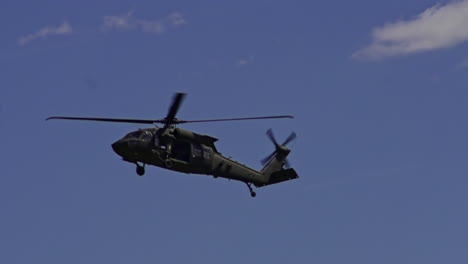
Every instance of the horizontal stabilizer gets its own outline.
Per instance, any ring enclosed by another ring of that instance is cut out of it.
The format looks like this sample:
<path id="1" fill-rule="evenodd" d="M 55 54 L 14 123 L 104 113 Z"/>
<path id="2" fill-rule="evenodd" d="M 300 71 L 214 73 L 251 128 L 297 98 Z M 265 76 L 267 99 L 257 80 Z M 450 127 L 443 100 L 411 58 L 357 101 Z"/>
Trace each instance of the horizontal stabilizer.
<path id="1" fill-rule="evenodd" d="M 293 168 L 288 168 L 290 169 L 280 170 L 275 172 L 271 174 L 269 182 L 266 184 L 261 185 L 257 185 L 255 186 L 260 187 L 264 186 L 278 183 L 295 179 L 299 178 L 298 174 L 297 174 Z"/>

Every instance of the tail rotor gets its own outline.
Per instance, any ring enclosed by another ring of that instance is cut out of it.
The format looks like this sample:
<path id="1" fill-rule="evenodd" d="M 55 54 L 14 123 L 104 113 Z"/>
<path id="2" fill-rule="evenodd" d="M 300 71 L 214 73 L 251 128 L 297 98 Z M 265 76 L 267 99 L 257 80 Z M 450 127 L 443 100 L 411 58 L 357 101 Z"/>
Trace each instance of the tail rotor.
<path id="1" fill-rule="evenodd" d="M 280 145 L 276 139 L 272 130 L 273 129 L 269 129 L 266 133 L 269 139 L 271 140 L 275 147 L 275 151 L 274 151 L 269 155 L 263 159 L 261 161 L 262 165 L 264 165 L 264 166 L 277 154 L 281 156 L 282 155 L 286 156 L 290 151 L 286 146 L 288 144 L 294 140 L 295 140 L 297 136 L 295 132 L 292 132 L 281 145 Z M 288 160 L 284 158 L 284 164 L 286 168 L 290 168 L 290 164 Z"/>

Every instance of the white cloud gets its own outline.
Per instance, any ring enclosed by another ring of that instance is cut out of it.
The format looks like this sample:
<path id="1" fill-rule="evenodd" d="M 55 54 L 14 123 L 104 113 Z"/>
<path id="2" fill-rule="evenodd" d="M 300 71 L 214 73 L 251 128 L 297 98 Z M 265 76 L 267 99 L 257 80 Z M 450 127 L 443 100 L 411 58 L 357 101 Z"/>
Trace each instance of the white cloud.
<path id="1" fill-rule="evenodd" d="M 372 33 L 372 43 L 368 46 L 354 53 L 352 57 L 356 59 L 378 59 L 386 57 L 410 54 L 415 53 L 451 47 L 468 40 L 468 0 L 455 0 L 443 5 L 438 4 L 426 10 L 412 19 L 390 23 L 374 29 Z"/>
<path id="2" fill-rule="evenodd" d="M 167 29 L 170 25 L 175 28 L 187 24 L 183 14 L 176 12 L 172 13 L 165 17 L 161 19 L 147 20 L 135 18 L 133 15 L 134 11 L 129 11 L 127 14 L 118 16 L 103 16 L 103 23 L 100 27 L 106 31 L 110 31 L 114 30 L 121 31 L 126 31 L 137 30 L 142 32 L 160 34 L 165 33 Z"/>
<path id="3" fill-rule="evenodd" d="M 133 15 L 133 11 L 129 11 L 127 14 L 119 16 L 104 16 L 103 19 L 102 29 L 107 30 L 129 30 L 135 27 L 135 23 L 134 23 L 132 15 Z"/>
<path id="4" fill-rule="evenodd" d="M 18 45 L 23 46 L 36 39 L 41 38 L 46 38 L 47 36 L 54 35 L 65 35 L 70 34 L 74 31 L 73 30 L 71 26 L 68 22 L 63 22 L 60 26 L 56 27 L 52 27 L 52 26 L 45 27 L 39 30 L 34 33 L 24 36 L 20 37 L 18 40 Z"/>

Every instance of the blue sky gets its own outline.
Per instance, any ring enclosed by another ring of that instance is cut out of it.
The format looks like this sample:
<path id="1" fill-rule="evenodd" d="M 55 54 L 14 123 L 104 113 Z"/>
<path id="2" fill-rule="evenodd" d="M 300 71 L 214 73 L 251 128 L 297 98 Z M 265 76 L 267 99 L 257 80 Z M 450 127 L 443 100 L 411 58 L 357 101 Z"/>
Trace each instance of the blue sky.
<path id="1" fill-rule="evenodd" d="M 468 193 L 468 126 L 466 121 L 468 70 L 468 1 L 229 1 L 5 1 L 0 6 L 0 134 L 4 141 L 0 153 L 0 262 L 5 263 L 246 263 L 468 263 Z M 256 199 L 251 198 L 245 185 L 237 182 L 180 174 L 154 167 L 148 168 L 145 177 L 136 177 L 133 164 L 122 162 L 109 145 L 139 125 L 72 122 L 44 122 L 46 117 L 53 115 L 159 118 L 165 115 L 174 92 L 189 93 L 178 115 L 185 119 L 290 114 L 296 119 L 188 125 L 183 127 L 220 138 L 217 147 L 221 152 L 253 167 L 260 168 L 260 160 L 274 149 L 264 133 L 272 127 L 281 142 L 292 130 L 298 134 L 289 159 L 301 179 L 259 189 Z"/>

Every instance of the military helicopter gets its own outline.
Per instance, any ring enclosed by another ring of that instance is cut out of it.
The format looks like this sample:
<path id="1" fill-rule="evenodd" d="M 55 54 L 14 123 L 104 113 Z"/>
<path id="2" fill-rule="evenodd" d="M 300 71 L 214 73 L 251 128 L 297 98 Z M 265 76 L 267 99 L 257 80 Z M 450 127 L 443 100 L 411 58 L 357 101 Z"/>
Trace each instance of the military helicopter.
<path id="1" fill-rule="evenodd" d="M 246 184 L 253 198 L 257 195 L 251 186 L 260 187 L 278 183 L 298 178 L 297 172 L 291 168 L 286 158 L 290 152 L 286 145 L 295 139 L 297 135 L 293 132 L 281 145 L 277 142 L 271 129 L 267 130 L 267 135 L 276 148 L 272 153 L 262 160 L 263 168 L 259 171 L 249 167 L 221 154 L 216 148 L 214 143 L 219 139 L 207 135 L 203 135 L 177 127 L 178 124 L 210 122 L 267 119 L 294 118 L 290 115 L 235 118 L 199 120 L 182 120 L 175 118 L 186 93 L 176 93 L 166 118 L 153 120 L 139 119 L 80 117 L 52 116 L 45 120 L 57 119 L 108 122 L 143 124 L 153 124 L 154 128 L 141 129 L 129 133 L 121 139 L 113 143 L 112 147 L 115 153 L 121 156 L 123 160 L 136 165 L 136 173 L 140 176 L 145 175 L 145 165 L 152 165 L 183 173 L 207 175 L 240 181 Z M 163 124 L 162 128 L 156 125 Z"/>

